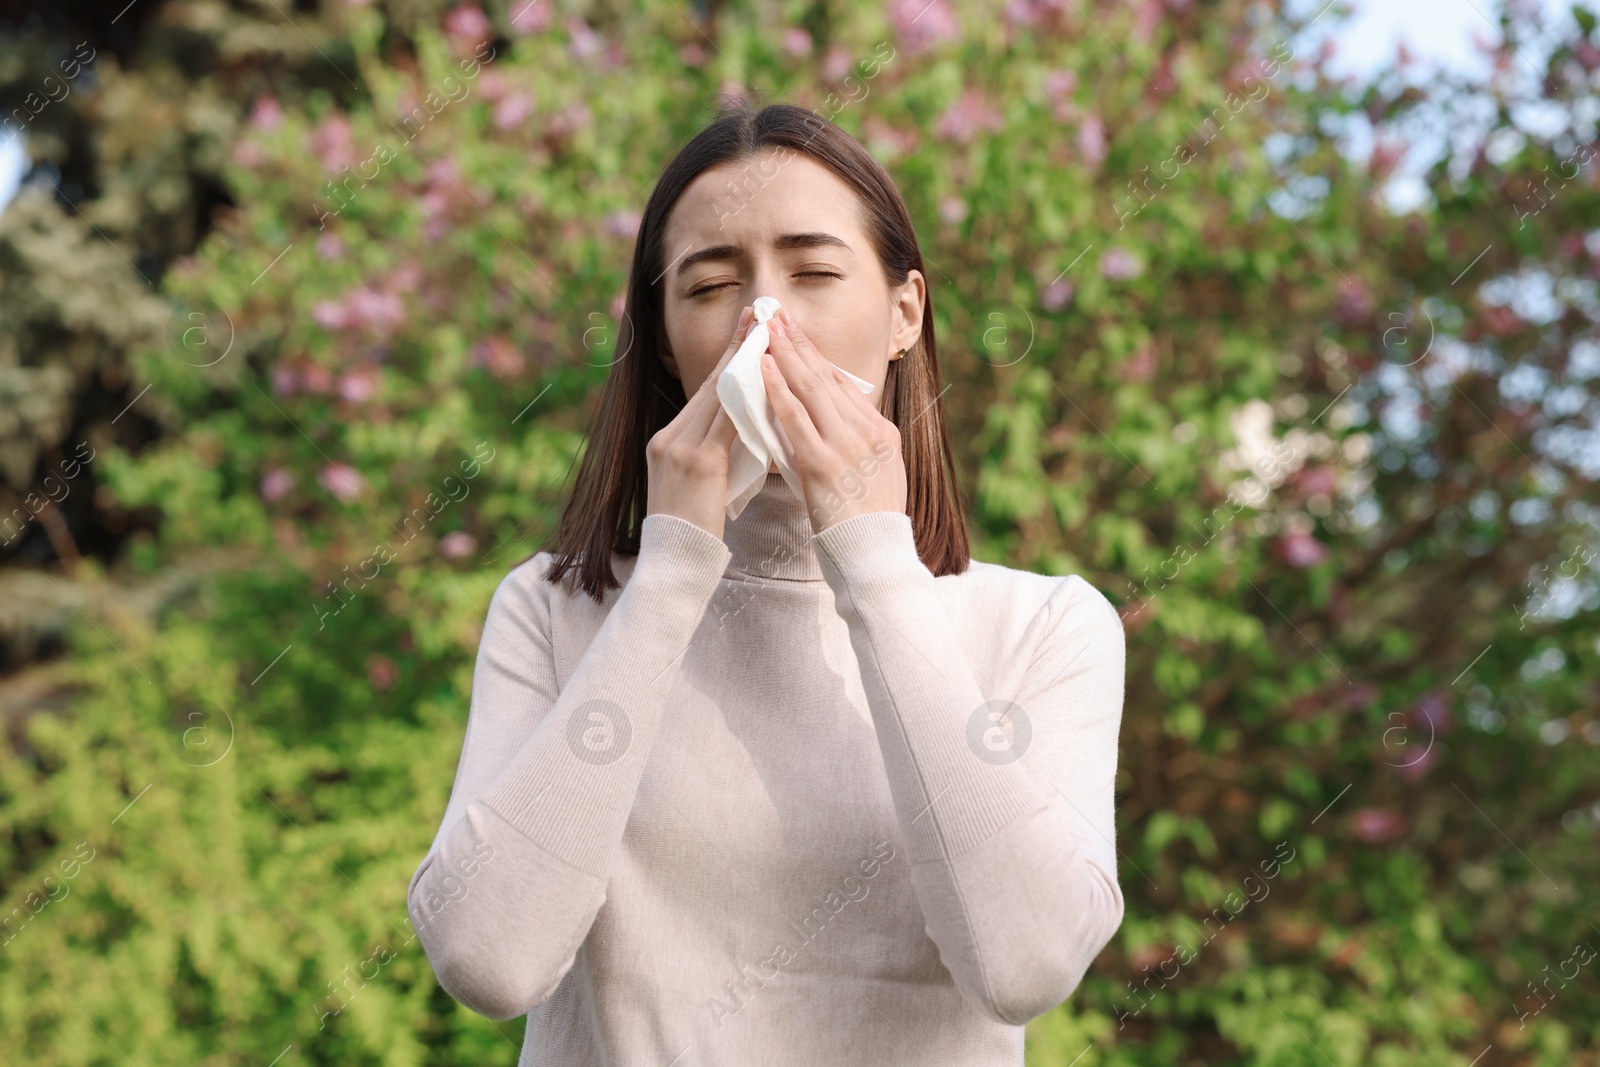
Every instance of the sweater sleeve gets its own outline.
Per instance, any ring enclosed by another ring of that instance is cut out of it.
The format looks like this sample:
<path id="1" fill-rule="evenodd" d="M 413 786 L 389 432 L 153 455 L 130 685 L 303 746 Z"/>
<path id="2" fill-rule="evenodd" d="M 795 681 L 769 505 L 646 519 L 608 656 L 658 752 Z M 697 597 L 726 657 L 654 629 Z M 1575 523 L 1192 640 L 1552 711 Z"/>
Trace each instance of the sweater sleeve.
<path id="1" fill-rule="evenodd" d="M 680 661 L 732 554 L 718 537 L 677 516 L 651 514 L 644 519 L 635 567 L 566 686 L 557 690 L 549 599 L 554 593 L 539 558 L 503 579 L 492 599 L 474 668 L 470 708 L 460 760 L 445 813 L 433 843 L 408 885 L 407 908 L 440 985 L 461 1003 L 494 1020 L 522 1016 L 550 997 L 569 970 L 605 898 L 607 881 Z"/>
<path id="2" fill-rule="evenodd" d="M 1016 695 L 983 693 L 916 548 L 909 516 L 882 510 L 853 516 L 814 535 L 813 542 L 855 650 L 927 931 L 958 988 L 993 1019 L 1018 1026 L 1064 1002 L 1121 923 L 1125 906 L 1117 878 L 1113 797 L 1124 682 L 1125 647 L 1122 626 L 1109 600 L 1078 576 L 1061 578 L 1029 630 L 1039 637 Z M 976 610 L 1001 613 L 1007 604 L 982 604 Z"/>

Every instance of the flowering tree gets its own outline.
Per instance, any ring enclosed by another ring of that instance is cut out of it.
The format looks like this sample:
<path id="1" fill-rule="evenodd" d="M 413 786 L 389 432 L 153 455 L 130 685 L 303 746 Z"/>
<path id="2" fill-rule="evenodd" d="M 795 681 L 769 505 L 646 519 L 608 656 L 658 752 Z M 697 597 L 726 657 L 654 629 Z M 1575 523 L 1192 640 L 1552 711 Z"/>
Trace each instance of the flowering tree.
<path id="1" fill-rule="evenodd" d="M 1413 84 L 1403 63 L 1368 87 L 1332 83 L 1299 20 L 1234 0 L 1083 4 L 1014 0 L 990 12 L 919 0 L 873 8 L 794 7 L 780 33 L 747 4 L 609 14 L 522 0 L 483 8 L 354 3 L 216 21 L 169 1 L 95 92 L 103 177 L 79 208 L 28 192 L 0 219 L 0 243 L 38 351 L 103 332 L 120 391 L 77 418 L 105 447 L 87 468 L 97 509 L 130 517 L 123 538 L 79 564 L 52 550 L 29 562 L 77 596 L 68 715 L 34 714 L 0 753 L 7 898 L 26 920 L 7 929 L 0 1019 L 41 1065 L 105 1059 L 104 1040 L 138 1062 L 267 1061 L 287 1048 L 313 1062 L 515 1063 L 517 1028 L 466 1013 L 438 989 L 406 923 L 404 888 L 442 812 L 457 756 L 483 608 L 501 576 L 549 536 L 594 393 L 613 363 L 630 247 L 654 173 L 724 94 L 757 84 L 856 133 L 897 177 L 921 234 L 979 557 L 1052 573 L 1080 572 L 1121 605 L 1130 651 L 1117 807 L 1127 920 L 1071 1001 L 1029 1025 L 1030 1063 L 1594 1063 L 1600 1002 L 1576 945 L 1599 935 L 1582 905 L 1596 875 L 1595 393 L 1600 267 L 1591 100 L 1600 58 L 1587 12 L 1549 26 L 1522 10 L 1496 24 L 1489 85 Z M 184 174 L 209 227 L 173 244 L 138 166 Z M 1448 131 L 1407 212 L 1384 206 L 1411 143 Z M 138 314 L 97 309 L 42 249 L 70 240 L 92 266 L 89 292 Z M 179 109 L 162 49 L 195 41 L 194 97 Z M 141 614 L 129 589 L 161 588 L 160 609 Z M 47 873 L 82 899 L 48 906 Z"/>

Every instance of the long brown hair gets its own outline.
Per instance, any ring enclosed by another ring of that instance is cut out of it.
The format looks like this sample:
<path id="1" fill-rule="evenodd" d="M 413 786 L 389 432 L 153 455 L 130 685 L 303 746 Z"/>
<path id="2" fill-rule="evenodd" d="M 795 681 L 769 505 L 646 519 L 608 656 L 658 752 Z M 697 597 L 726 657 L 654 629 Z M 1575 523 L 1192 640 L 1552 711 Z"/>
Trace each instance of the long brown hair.
<path id="1" fill-rule="evenodd" d="M 790 104 L 776 103 L 757 109 L 746 97 L 726 99 L 709 125 L 691 139 L 665 167 L 645 207 L 636 240 L 618 348 L 592 420 L 575 487 L 548 548 L 553 558 L 545 577 L 556 582 L 575 569 L 580 588 L 600 603 L 608 589 L 619 588 L 610 554 L 636 555 L 647 504 L 646 446 L 653 435 L 667 425 L 688 402 L 681 382 L 667 371 L 659 357 L 665 332 L 661 286 L 664 229 L 670 210 L 684 190 L 703 170 L 720 165 L 746 163 L 770 147 L 805 153 L 854 189 L 863 206 L 867 233 L 891 288 L 905 283 L 912 268 L 926 274 L 916 235 L 903 199 L 889 174 L 853 136 L 815 113 Z M 900 431 L 908 485 L 907 509 L 919 558 L 934 576 L 965 572 L 970 560 L 969 539 L 944 417 L 930 287 L 925 287 L 921 336 L 905 356 L 889 362 L 885 384 L 887 416 Z"/>

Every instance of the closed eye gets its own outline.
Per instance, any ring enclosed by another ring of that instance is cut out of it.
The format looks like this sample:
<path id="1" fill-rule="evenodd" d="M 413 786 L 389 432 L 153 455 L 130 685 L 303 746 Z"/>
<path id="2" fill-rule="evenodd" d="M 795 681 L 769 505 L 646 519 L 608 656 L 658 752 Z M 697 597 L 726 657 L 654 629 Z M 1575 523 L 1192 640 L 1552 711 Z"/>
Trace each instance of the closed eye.
<path id="1" fill-rule="evenodd" d="M 688 296 L 692 298 L 736 283 L 732 282 L 724 282 L 698 288 L 690 292 Z M 823 276 L 843 280 L 842 275 L 831 271 L 809 271 L 800 273 L 796 276 L 804 277 L 809 276 Z"/>

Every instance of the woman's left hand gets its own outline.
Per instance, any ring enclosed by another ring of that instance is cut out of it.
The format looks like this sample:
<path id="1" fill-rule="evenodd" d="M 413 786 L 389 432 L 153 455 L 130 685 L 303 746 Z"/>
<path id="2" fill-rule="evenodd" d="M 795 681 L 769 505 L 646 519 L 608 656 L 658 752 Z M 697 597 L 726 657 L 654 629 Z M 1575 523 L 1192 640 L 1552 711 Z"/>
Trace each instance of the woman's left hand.
<path id="1" fill-rule="evenodd" d="M 857 386 L 838 372 L 809 341 L 784 308 L 768 321 L 771 354 L 762 358 L 767 397 L 795 452 L 795 466 L 801 480 L 814 534 L 856 515 L 879 511 L 906 512 L 907 481 L 898 426 L 878 412 Z"/>

